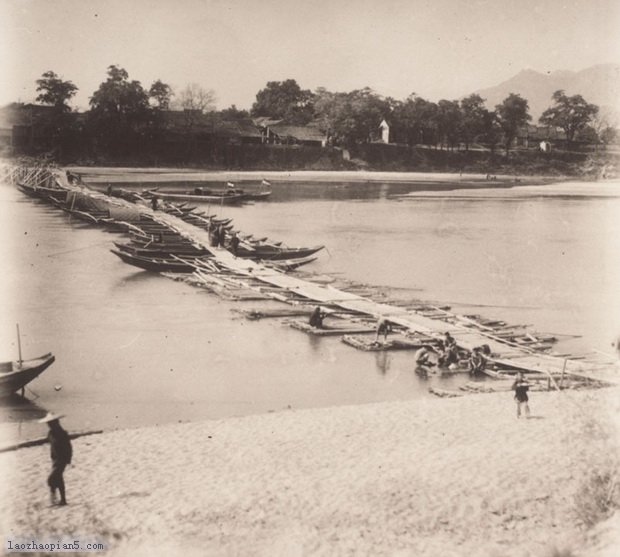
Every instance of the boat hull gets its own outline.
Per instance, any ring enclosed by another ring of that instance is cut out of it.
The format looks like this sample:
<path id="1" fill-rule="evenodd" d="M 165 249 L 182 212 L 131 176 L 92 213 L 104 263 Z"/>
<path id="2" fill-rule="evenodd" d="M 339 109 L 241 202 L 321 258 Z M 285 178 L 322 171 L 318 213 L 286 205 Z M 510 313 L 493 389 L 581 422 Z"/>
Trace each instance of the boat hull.
<path id="1" fill-rule="evenodd" d="M 6 397 L 18 391 L 37 377 L 55 361 L 55 357 L 50 353 L 34 359 L 18 362 L 4 362 L 0 364 L 0 397 Z"/>
<path id="2" fill-rule="evenodd" d="M 211 195 L 189 193 L 187 192 L 157 192 L 155 195 L 159 198 L 165 200 L 181 200 L 199 202 L 221 204 L 227 205 L 232 204 L 241 204 L 245 199 L 243 194 Z"/>
<path id="3" fill-rule="evenodd" d="M 112 249 L 110 251 L 119 257 L 122 261 L 126 263 L 147 271 L 154 272 L 185 273 L 191 273 L 196 269 L 193 265 L 172 259 L 159 258 L 139 256 L 123 251 Z"/>
<path id="4" fill-rule="evenodd" d="M 306 258 L 320 251 L 325 246 L 317 246 L 305 248 L 289 248 L 285 247 L 269 246 L 257 244 L 252 246 L 252 250 L 240 244 L 237 251 L 237 256 L 242 258 L 255 260 L 268 261 L 273 261 Z"/>

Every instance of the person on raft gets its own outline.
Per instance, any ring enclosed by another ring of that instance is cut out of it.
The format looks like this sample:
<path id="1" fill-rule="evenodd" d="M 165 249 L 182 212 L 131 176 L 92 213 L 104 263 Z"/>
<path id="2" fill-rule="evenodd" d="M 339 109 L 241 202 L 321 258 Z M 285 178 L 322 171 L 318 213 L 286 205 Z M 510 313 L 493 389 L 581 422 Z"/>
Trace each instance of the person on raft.
<path id="1" fill-rule="evenodd" d="M 233 232 L 233 234 L 230 240 L 230 250 L 232 254 L 236 257 L 238 256 L 238 249 L 240 242 L 237 232 Z"/>
<path id="2" fill-rule="evenodd" d="M 459 359 L 458 356 L 458 348 L 455 339 L 451 336 L 449 332 L 446 332 L 443 343 L 444 349 L 442 354 L 439 359 L 439 365 L 443 367 L 448 367 L 452 364 L 457 364 Z"/>
<path id="3" fill-rule="evenodd" d="M 432 366 L 436 364 L 431 360 L 431 355 L 436 353 L 432 346 L 427 344 L 422 346 L 421 348 L 416 351 L 414 358 L 416 366 Z"/>
<path id="4" fill-rule="evenodd" d="M 310 326 L 321 329 L 323 326 L 323 320 L 326 316 L 326 313 L 322 311 L 321 307 L 317 306 L 313 311 L 310 317 L 309 322 Z"/>
<path id="5" fill-rule="evenodd" d="M 468 371 L 471 376 L 475 376 L 481 374 L 484 370 L 486 363 L 481 347 L 474 347 L 471 353 L 470 357 L 468 361 Z"/>
<path id="6" fill-rule="evenodd" d="M 384 338 L 383 342 L 386 343 L 388 333 L 392 331 L 392 327 L 389 321 L 382 317 L 377 321 L 376 335 L 374 343 L 378 344 L 379 340 L 379 336 L 383 334 Z"/>

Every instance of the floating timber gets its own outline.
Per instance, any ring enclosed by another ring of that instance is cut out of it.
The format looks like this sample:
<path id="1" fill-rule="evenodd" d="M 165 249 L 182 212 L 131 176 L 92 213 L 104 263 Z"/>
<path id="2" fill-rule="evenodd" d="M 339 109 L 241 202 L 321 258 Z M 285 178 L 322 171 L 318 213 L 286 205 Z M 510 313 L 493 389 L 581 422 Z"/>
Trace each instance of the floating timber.
<path id="1" fill-rule="evenodd" d="M 305 308 L 295 309 L 284 309 L 269 310 L 263 309 L 252 309 L 232 310 L 250 320 L 258 320 L 272 318 L 282 318 L 299 317 L 304 316 L 309 317 L 312 312 L 311 308 L 303 309 Z"/>
<path id="2" fill-rule="evenodd" d="M 421 348 L 423 345 L 428 344 L 431 339 L 430 337 L 408 338 L 404 336 L 400 336 L 395 338 L 388 338 L 385 342 L 381 340 L 377 342 L 366 337 L 354 336 L 356 335 L 348 334 L 342 337 L 343 342 L 348 345 L 363 351 L 373 351 L 406 350 L 415 350 Z"/>
<path id="3" fill-rule="evenodd" d="M 442 389 L 434 387 L 430 387 L 429 392 L 441 398 L 454 398 L 464 396 L 465 393 L 451 390 Z"/>
<path id="4" fill-rule="evenodd" d="M 317 328 L 312 326 L 307 322 L 295 320 L 288 323 L 290 327 L 315 336 L 338 336 L 356 334 L 375 333 L 376 329 L 373 325 L 372 327 L 366 325 L 350 326 L 329 326 L 325 325 L 321 328 Z"/>

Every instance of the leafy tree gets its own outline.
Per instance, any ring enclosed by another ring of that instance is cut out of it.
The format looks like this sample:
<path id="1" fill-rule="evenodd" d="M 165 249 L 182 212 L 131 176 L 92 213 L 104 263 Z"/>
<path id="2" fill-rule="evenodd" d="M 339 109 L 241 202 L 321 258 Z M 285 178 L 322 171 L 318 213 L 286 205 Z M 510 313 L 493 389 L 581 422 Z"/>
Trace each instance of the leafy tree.
<path id="1" fill-rule="evenodd" d="M 52 71 L 46 71 L 36 82 L 37 86 L 36 90 L 39 94 L 35 101 L 54 107 L 45 124 L 47 136 L 51 138 L 51 147 L 58 159 L 62 159 L 66 152 L 79 142 L 78 136 L 79 132 L 76 119 L 72 113 L 68 102 L 76 93 L 79 89 L 70 81 L 65 81 Z"/>
<path id="2" fill-rule="evenodd" d="M 437 110 L 437 105 L 418 96 L 413 93 L 403 102 L 399 103 L 392 110 L 393 120 L 392 128 L 398 141 L 403 141 L 409 145 L 424 144 L 432 144 L 436 143 L 436 131 L 435 118 Z"/>
<path id="3" fill-rule="evenodd" d="M 475 93 L 461 100 L 460 105 L 461 114 L 460 125 L 460 135 L 465 145 L 465 149 L 468 150 L 470 145 L 483 131 L 485 124 L 486 113 L 487 111 L 484 106 L 484 99 Z"/>
<path id="4" fill-rule="evenodd" d="M 36 98 L 37 102 L 56 107 L 60 113 L 70 112 L 70 108 L 67 103 L 76 93 L 79 89 L 70 81 L 63 81 L 57 74 L 52 71 L 48 71 L 43 74 L 41 78 L 36 81 L 37 85 L 36 91 L 40 93 Z"/>
<path id="5" fill-rule="evenodd" d="M 461 113 L 458 101 L 451 101 L 443 99 L 437 103 L 437 110 L 434 118 L 436 125 L 439 138 L 442 144 L 447 144 L 449 148 L 453 149 L 458 140 L 459 134 L 461 127 Z"/>
<path id="6" fill-rule="evenodd" d="M 549 126 L 558 127 L 564 130 L 568 144 L 572 143 L 577 133 L 583 130 L 597 114 L 599 110 L 598 106 L 586 102 L 584 98 L 580 95 L 567 96 L 563 90 L 558 90 L 553 93 L 552 98 L 555 103 L 554 106 L 544 111 L 539 120 L 541 124 Z"/>
<path id="7" fill-rule="evenodd" d="M 349 146 L 370 141 L 377 131 L 381 120 L 390 114 L 390 103 L 376 94 L 369 88 L 365 88 L 347 93 L 333 93 L 323 89 L 316 90 L 315 111 L 321 127 L 334 143 Z"/>
<path id="8" fill-rule="evenodd" d="M 118 151 L 139 145 L 139 136 L 148 124 L 150 116 L 148 96 L 139 81 L 129 81 L 127 71 L 112 64 L 108 69 L 108 77 L 93 94 L 89 102 L 91 107 L 89 115 L 89 123 L 97 138 L 107 150 Z"/>
<path id="9" fill-rule="evenodd" d="M 611 126 L 606 126 L 599 134 L 600 139 L 604 145 L 608 145 L 615 142 L 619 136 L 618 129 Z"/>
<path id="10" fill-rule="evenodd" d="M 251 115 L 255 117 L 269 117 L 275 119 L 282 119 L 292 124 L 305 124 L 311 121 L 314 116 L 313 104 L 314 96 L 309 90 L 302 90 L 294 79 L 289 79 L 281 82 L 275 81 L 268 82 L 266 86 L 257 93 L 256 98 L 251 110 Z"/>
<path id="11" fill-rule="evenodd" d="M 527 124 L 532 118 L 528 113 L 529 108 L 528 101 L 517 94 L 511 93 L 502 103 L 496 106 L 497 121 L 504 135 L 506 155 L 508 154 L 511 144 L 517 136 L 519 128 Z"/>
<path id="12" fill-rule="evenodd" d="M 149 98 L 155 103 L 156 108 L 163 110 L 168 110 L 170 105 L 171 99 L 174 94 L 171 87 L 167 84 L 158 79 L 151 86 L 148 93 Z"/>
<path id="13" fill-rule="evenodd" d="M 478 141 L 488 146 L 493 154 L 500 139 L 502 130 L 498 120 L 497 113 L 494 111 L 490 111 L 487 109 L 482 110 L 482 120 L 480 134 L 478 137 Z"/>
<path id="14" fill-rule="evenodd" d="M 247 110 L 239 109 L 233 104 L 230 107 L 220 111 L 219 115 L 225 120 L 233 121 L 238 120 L 243 120 L 248 118 L 251 116 Z"/>
<path id="15" fill-rule="evenodd" d="M 597 145 L 601 140 L 599 134 L 595 128 L 590 125 L 586 125 L 586 126 L 577 132 L 576 131 L 575 140 L 586 143 L 592 145 Z"/>

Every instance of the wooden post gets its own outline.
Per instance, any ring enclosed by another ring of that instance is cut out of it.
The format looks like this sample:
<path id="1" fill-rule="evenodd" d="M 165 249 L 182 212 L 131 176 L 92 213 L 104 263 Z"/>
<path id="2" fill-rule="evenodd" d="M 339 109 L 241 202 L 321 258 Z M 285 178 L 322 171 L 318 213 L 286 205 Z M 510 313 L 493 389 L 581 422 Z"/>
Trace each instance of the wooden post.
<path id="1" fill-rule="evenodd" d="M 22 356 L 20 335 L 19 324 L 16 324 L 17 333 L 18 347 L 19 359 L 18 361 L 20 366 L 20 368 L 23 361 Z"/>
<path id="2" fill-rule="evenodd" d="M 568 359 L 566 358 L 565 357 L 563 367 L 560 380 L 560 389 L 562 389 L 565 375 L 565 372 L 567 364 Z"/>

